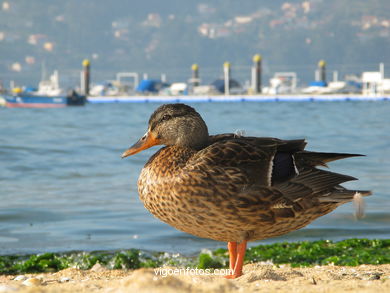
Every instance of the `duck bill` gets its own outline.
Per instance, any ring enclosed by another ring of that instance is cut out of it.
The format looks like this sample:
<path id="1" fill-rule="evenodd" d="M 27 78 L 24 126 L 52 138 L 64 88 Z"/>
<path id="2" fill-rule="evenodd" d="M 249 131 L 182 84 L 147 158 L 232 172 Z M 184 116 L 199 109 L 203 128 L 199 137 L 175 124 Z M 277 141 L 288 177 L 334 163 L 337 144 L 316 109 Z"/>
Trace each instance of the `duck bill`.
<path id="1" fill-rule="evenodd" d="M 160 142 L 152 133 L 148 131 L 146 134 L 133 145 L 123 153 L 121 157 L 124 158 L 135 154 L 160 143 Z"/>

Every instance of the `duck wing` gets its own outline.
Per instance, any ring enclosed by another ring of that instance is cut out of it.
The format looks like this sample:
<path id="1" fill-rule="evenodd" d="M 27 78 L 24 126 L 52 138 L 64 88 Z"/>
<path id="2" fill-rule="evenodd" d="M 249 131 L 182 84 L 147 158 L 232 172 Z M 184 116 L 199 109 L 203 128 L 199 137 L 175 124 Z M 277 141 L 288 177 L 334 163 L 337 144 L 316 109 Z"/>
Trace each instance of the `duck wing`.
<path id="1" fill-rule="evenodd" d="M 246 137 L 231 133 L 226 134 L 222 134 L 214 135 L 209 136 L 209 141 L 210 145 L 218 142 L 229 141 L 233 140 L 236 141 L 243 141 L 249 144 L 255 145 L 261 148 L 261 147 L 272 146 L 276 146 L 278 151 L 283 152 L 294 152 L 299 151 L 304 149 L 307 143 L 306 143 L 305 139 L 287 140 L 282 140 L 277 138 L 265 137 Z"/>
<path id="2" fill-rule="evenodd" d="M 364 196 L 370 195 L 371 191 L 353 190 L 347 190 L 339 184 L 352 180 L 357 180 L 354 177 L 318 169 L 314 166 L 324 166 L 331 161 L 360 155 L 354 154 L 309 152 L 304 150 L 306 144 L 305 140 L 283 140 L 272 138 L 237 137 L 232 134 L 226 134 L 211 137 L 209 146 L 199 151 L 189 160 L 186 169 L 188 178 L 198 178 L 197 186 L 204 186 L 200 189 L 204 195 L 217 199 L 220 204 L 227 205 L 249 223 L 253 221 L 253 225 L 259 221 L 274 223 L 279 218 L 294 217 L 308 210 L 318 208 L 321 204 L 326 205 L 327 213 L 343 203 L 353 200 L 354 195 L 358 192 Z"/>
<path id="3" fill-rule="evenodd" d="M 222 139 L 215 142 L 203 149 L 197 152 L 187 163 L 187 170 L 202 170 L 206 171 L 211 170 L 223 174 L 227 170 L 242 175 L 245 179 L 245 184 L 256 184 L 269 186 L 271 182 L 273 159 L 277 150 L 277 144 L 273 143 L 269 143 L 264 145 L 258 145 L 249 140 L 238 138 L 233 139 Z"/>

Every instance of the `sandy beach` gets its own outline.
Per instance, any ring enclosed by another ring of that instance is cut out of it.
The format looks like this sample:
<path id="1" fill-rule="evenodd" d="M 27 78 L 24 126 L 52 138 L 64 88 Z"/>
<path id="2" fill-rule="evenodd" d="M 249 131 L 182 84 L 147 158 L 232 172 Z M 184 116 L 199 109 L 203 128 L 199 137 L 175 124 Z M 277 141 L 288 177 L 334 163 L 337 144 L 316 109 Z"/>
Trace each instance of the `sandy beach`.
<path id="1" fill-rule="evenodd" d="M 90 270 L 81 270 L 74 268 L 66 269 L 55 273 L 15 275 L 0 275 L 0 292 L 114 292 L 377 292 L 390 292 L 390 264 L 382 265 L 363 265 L 356 267 L 334 266 L 319 266 L 307 268 L 293 268 L 288 265 L 275 266 L 271 264 L 254 263 L 244 266 L 244 276 L 234 280 L 228 280 L 219 276 L 169 275 L 165 277 L 156 273 L 155 269 L 121 270 L 109 270 L 97 264 Z M 164 268 L 169 272 L 173 272 L 175 268 Z"/>

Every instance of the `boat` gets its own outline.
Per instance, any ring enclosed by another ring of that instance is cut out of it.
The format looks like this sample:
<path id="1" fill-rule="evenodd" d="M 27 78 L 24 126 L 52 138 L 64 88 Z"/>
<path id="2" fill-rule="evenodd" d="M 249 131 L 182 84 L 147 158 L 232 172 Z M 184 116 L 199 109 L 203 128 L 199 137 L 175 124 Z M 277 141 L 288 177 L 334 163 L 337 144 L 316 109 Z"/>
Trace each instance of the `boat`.
<path id="1" fill-rule="evenodd" d="M 319 81 L 311 82 L 307 88 L 302 89 L 302 93 L 305 94 L 326 95 L 341 94 L 362 94 L 362 87 L 361 83 L 351 80 L 346 81 L 332 81 L 328 83 L 323 81 Z M 364 92 L 363 95 L 367 95 Z"/>
<path id="2" fill-rule="evenodd" d="M 6 106 L 6 102 L 5 98 L 1 95 L 0 96 L 0 107 L 5 107 Z"/>
<path id="3" fill-rule="evenodd" d="M 86 104 L 86 96 L 78 94 L 75 90 L 70 90 L 66 93 L 59 86 L 58 72 L 55 71 L 49 80 L 42 80 L 39 84 L 38 89 L 28 88 L 25 89 L 17 88 L 12 89 L 11 93 L 4 93 L 2 96 L 5 101 L 5 106 L 9 108 L 60 108 L 68 106 L 81 106 Z"/>
<path id="4" fill-rule="evenodd" d="M 39 95 L 28 93 L 23 92 L 16 94 L 6 94 L 2 96 L 5 100 L 5 106 L 9 108 L 60 108 L 68 106 L 81 106 L 85 105 L 86 101 L 86 97 L 78 94 L 74 91 L 70 91 L 72 92 L 67 95 L 50 96 L 44 95 Z"/>
<path id="5" fill-rule="evenodd" d="M 92 84 L 92 85 L 89 91 L 88 98 L 100 97 L 111 98 L 115 98 L 123 96 L 129 96 L 134 95 L 138 86 L 139 82 L 139 78 L 138 73 L 132 72 L 120 72 L 116 74 L 116 80 L 107 80 L 96 84 Z"/>
<path id="6" fill-rule="evenodd" d="M 269 80 L 269 86 L 263 88 L 262 91 L 263 94 L 273 95 L 288 94 L 296 94 L 297 92 L 297 79 L 298 81 L 297 74 L 294 72 L 276 72 L 273 77 Z"/>

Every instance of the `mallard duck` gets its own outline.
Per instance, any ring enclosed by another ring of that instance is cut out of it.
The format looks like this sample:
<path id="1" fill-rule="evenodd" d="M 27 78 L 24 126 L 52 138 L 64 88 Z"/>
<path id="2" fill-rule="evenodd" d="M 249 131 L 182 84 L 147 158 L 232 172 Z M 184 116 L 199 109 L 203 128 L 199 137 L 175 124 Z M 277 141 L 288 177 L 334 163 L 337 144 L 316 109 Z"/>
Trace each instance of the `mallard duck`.
<path id="1" fill-rule="evenodd" d="M 357 193 L 363 196 L 371 195 L 371 191 L 349 190 L 339 184 L 356 178 L 315 168 L 331 161 L 361 155 L 341 153 L 325 153 L 305 151 L 306 141 L 302 139 L 292 140 L 283 140 L 274 138 L 246 137 L 234 134 L 209 135 L 206 124 L 198 112 L 190 106 L 183 104 L 167 104 L 159 107 L 150 117 L 147 132 L 132 146 L 123 153 L 122 157 L 128 157 L 155 145 L 166 145 L 152 156 L 142 169 L 138 182 L 139 196 L 144 205 L 154 216 L 177 229 L 199 237 L 228 242 L 228 246 L 231 274 L 226 278 L 235 278 L 241 276 L 247 242 L 278 236 L 304 227 L 317 218 L 331 212 L 337 207 L 352 200 Z"/>

